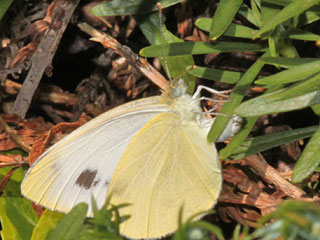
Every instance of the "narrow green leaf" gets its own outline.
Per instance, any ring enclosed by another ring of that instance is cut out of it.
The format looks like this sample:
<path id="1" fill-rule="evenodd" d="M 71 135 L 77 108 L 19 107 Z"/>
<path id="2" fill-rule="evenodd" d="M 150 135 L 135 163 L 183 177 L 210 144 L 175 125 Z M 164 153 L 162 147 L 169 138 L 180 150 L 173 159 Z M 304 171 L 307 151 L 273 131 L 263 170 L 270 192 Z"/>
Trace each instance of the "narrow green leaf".
<path id="1" fill-rule="evenodd" d="M 296 0 L 263 0 L 264 2 L 273 4 L 281 6 L 286 6 L 293 2 L 294 1 Z"/>
<path id="2" fill-rule="evenodd" d="M 133 0 L 135 1 L 129 0 L 114 0 L 109 2 L 96 5 L 90 9 L 91 14 L 98 16 L 105 16 L 128 15 L 143 14 L 159 10 L 158 9 L 156 4 L 160 1 L 162 8 L 165 8 L 176 4 L 181 2 L 183 0 Z"/>
<path id="3" fill-rule="evenodd" d="M 204 67 L 197 66 L 187 72 L 194 76 L 200 78 L 222 82 L 226 83 L 233 84 L 237 83 L 240 79 L 242 77 L 243 73 L 236 72 L 224 70 L 213 69 Z"/>
<path id="4" fill-rule="evenodd" d="M 319 3 L 320 0 L 305 0 L 303 1 L 294 1 L 284 7 L 274 18 L 269 21 L 256 33 L 255 37 L 259 37 L 265 33 L 266 33 L 272 30 L 278 25 L 297 15 L 298 15 L 316 4 Z"/>
<path id="5" fill-rule="evenodd" d="M 257 23 L 258 23 L 258 26 L 261 26 L 261 14 L 259 9 L 257 5 L 255 0 L 250 0 L 250 4 L 251 6 L 252 12 L 255 18 Z"/>
<path id="6" fill-rule="evenodd" d="M 232 154 L 228 159 L 234 160 L 239 159 L 265 151 L 278 146 L 302 139 L 310 137 L 314 134 L 318 127 L 317 126 L 309 127 L 291 130 L 277 133 L 269 134 L 252 138 L 244 141 Z"/>
<path id="7" fill-rule="evenodd" d="M 193 93 L 195 86 L 195 77 L 188 74 L 182 74 L 187 72 L 186 71 L 187 66 L 191 66 L 194 65 L 193 57 L 190 55 L 180 56 L 176 56 L 166 57 L 167 63 L 170 73 L 168 74 L 164 61 L 163 50 L 165 48 L 164 44 L 167 43 L 179 42 L 183 42 L 183 40 L 179 39 L 166 29 L 165 25 L 159 26 L 160 24 L 158 13 L 153 13 L 148 15 L 140 16 L 136 16 L 135 18 L 141 30 L 152 46 L 158 44 L 161 48 L 158 56 L 161 62 L 163 67 L 167 73 L 167 75 L 172 77 L 174 79 L 178 77 L 183 78 L 188 87 L 188 92 Z M 162 43 L 163 49 L 161 46 Z"/>
<path id="8" fill-rule="evenodd" d="M 145 57 L 153 57 L 162 56 L 163 52 L 162 48 L 165 47 L 165 54 L 169 56 L 186 55 L 208 54 L 211 53 L 232 52 L 255 51 L 264 51 L 267 49 L 263 45 L 251 43 L 235 42 L 220 42 L 216 43 L 202 42 L 185 42 L 181 43 L 164 44 L 164 46 L 159 45 L 143 48 L 140 52 L 141 55 Z"/>
<path id="9" fill-rule="evenodd" d="M 50 231 L 47 238 L 49 240 L 63 239 L 65 240 L 78 239 L 79 237 L 79 233 L 80 233 L 82 229 L 82 225 L 85 221 L 86 215 L 88 209 L 88 205 L 85 203 L 81 203 L 77 205 L 68 213 L 68 214 L 63 217 L 61 221 L 57 224 L 56 228 Z"/>
<path id="10" fill-rule="evenodd" d="M 47 238 L 50 231 L 56 228 L 57 224 L 65 215 L 65 214 L 54 211 L 52 211 L 48 209 L 47 208 L 41 216 L 38 223 L 34 229 L 32 235 L 31 240 L 45 239 Z"/>
<path id="11" fill-rule="evenodd" d="M 281 72 L 255 81 L 256 84 L 262 84 L 273 85 L 275 84 L 280 85 L 288 83 L 296 82 L 297 81 L 302 80 L 312 75 L 316 74 L 320 72 L 320 60 L 316 60 L 311 62 L 299 65 L 291 68 L 292 69 L 286 70 Z"/>
<path id="12" fill-rule="evenodd" d="M 220 0 L 216 11 L 213 17 L 212 23 L 211 24 L 210 33 L 209 35 L 212 40 L 215 40 L 224 33 L 231 23 L 235 15 L 238 11 L 243 1 L 244 0 Z"/>
<path id="13" fill-rule="evenodd" d="M 304 30 L 298 29 L 294 28 L 296 29 L 291 29 L 280 36 L 283 37 L 284 37 L 297 40 L 312 41 L 316 41 L 320 40 L 320 35 L 309 32 Z"/>
<path id="14" fill-rule="evenodd" d="M 253 38 L 253 33 L 255 30 L 251 28 L 241 25 L 233 23 L 231 23 L 227 29 L 223 34 L 225 36 L 235 37 L 240 38 L 249 38 L 249 39 Z M 201 29 L 201 30 L 209 32 L 212 20 L 211 18 L 200 18 L 196 21 L 195 25 Z"/>
<path id="15" fill-rule="evenodd" d="M 281 10 L 281 6 L 280 6 L 270 3 L 264 1 L 262 2 L 261 13 L 261 25 L 265 25 L 268 22 Z"/>
<path id="16" fill-rule="evenodd" d="M 300 157 L 293 170 L 292 179 L 293 183 L 298 183 L 302 181 L 310 175 L 320 163 L 320 150 L 319 146 L 320 138 L 320 128 L 318 128 L 314 135 L 311 138 L 307 145 L 304 149 Z"/>
<path id="17" fill-rule="evenodd" d="M 0 3 L 0 21 L 10 6 L 13 2 L 13 0 L 1 0 Z"/>
<path id="18" fill-rule="evenodd" d="M 259 60 L 257 60 L 247 71 L 242 77 L 235 87 L 231 94 L 229 98 L 230 102 L 225 103 L 220 113 L 228 116 L 232 116 L 234 110 L 240 103 L 243 99 L 252 82 L 256 77 L 260 71 L 264 64 L 264 63 Z M 223 132 L 225 128 L 229 122 L 230 118 L 220 115 L 218 115 L 215 120 L 208 135 L 208 142 L 212 142 L 216 141 Z M 268 53 L 266 53 L 262 56 L 268 56 Z"/>
<path id="19" fill-rule="evenodd" d="M 320 11 L 318 10 L 316 11 L 307 11 L 300 15 L 299 17 L 299 21 L 297 26 L 303 26 L 314 22 L 320 19 Z M 317 7 L 319 6 L 314 6 Z"/>
<path id="20" fill-rule="evenodd" d="M 254 26 L 259 27 L 259 25 L 256 21 L 256 20 L 252 11 L 247 5 L 243 4 L 240 8 L 238 13 L 249 22 L 254 25 Z"/>
<path id="21" fill-rule="evenodd" d="M 292 68 L 300 65 L 317 61 L 317 59 L 313 58 L 293 58 L 275 57 L 264 57 L 260 60 L 267 64 L 273 65 L 279 67 L 288 68 Z"/>
<path id="22" fill-rule="evenodd" d="M 242 103 L 235 111 L 236 114 L 243 117 L 252 117 L 281 112 L 286 112 L 294 110 L 300 109 L 314 105 L 320 103 L 320 73 L 314 77 L 300 83 L 294 85 L 269 94 L 263 95 Z"/>

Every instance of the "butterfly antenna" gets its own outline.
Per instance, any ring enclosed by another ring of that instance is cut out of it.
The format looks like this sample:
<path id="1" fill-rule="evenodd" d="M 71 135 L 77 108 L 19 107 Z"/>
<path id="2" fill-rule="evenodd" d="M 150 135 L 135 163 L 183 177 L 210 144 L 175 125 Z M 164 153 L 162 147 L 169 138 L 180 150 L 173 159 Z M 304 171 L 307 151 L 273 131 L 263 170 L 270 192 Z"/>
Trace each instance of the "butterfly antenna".
<path id="1" fill-rule="evenodd" d="M 168 77 L 171 83 L 172 81 L 172 80 L 169 69 L 167 61 L 167 57 L 166 57 L 164 44 L 165 40 L 164 35 L 164 29 L 163 17 L 161 4 L 159 1 L 157 4 L 159 14 L 160 32 L 161 48 L 162 48 L 163 60 L 164 64 Z"/>

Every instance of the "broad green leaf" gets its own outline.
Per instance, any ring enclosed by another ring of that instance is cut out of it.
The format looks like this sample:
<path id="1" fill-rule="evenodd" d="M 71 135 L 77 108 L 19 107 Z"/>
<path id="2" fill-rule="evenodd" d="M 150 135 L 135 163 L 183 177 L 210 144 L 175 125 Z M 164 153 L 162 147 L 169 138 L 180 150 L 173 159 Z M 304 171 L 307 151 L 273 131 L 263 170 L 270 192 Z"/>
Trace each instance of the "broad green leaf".
<path id="1" fill-rule="evenodd" d="M 47 238 L 50 231 L 56 228 L 57 224 L 65 215 L 65 214 L 54 211 L 52 211 L 48 209 L 46 209 L 39 220 L 38 224 L 36 226 L 33 231 L 32 235 L 31 240 L 45 239 Z"/>
<path id="2" fill-rule="evenodd" d="M 152 12 L 158 10 L 157 5 L 158 1 L 159 3 L 160 1 L 162 8 L 165 8 L 176 4 L 181 2 L 183 0 L 133 0 L 135 1 L 129 0 L 114 0 L 109 2 L 96 5 L 90 9 L 91 14 L 98 16 L 109 16 L 124 15 L 128 15 L 143 14 Z"/>
<path id="3" fill-rule="evenodd" d="M 57 225 L 56 228 L 50 231 L 47 238 L 49 240 L 63 239 L 65 240 L 78 239 L 80 233 L 82 229 L 82 226 L 86 218 L 86 214 L 88 209 L 88 205 L 85 203 L 81 203 L 77 205 L 76 205 L 68 214 L 63 217 Z"/>
<path id="4" fill-rule="evenodd" d="M 276 15 L 261 28 L 254 36 L 259 37 L 268 32 L 272 30 L 278 25 L 282 23 L 295 16 L 300 14 L 316 4 L 319 3 L 320 0 L 305 0 L 301 1 L 294 1 L 287 5 Z"/>
<path id="5" fill-rule="evenodd" d="M 166 56 L 167 64 L 170 73 L 168 73 L 164 62 L 163 51 L 165 43 L 182 42 L 184 41 L 175 36 L 169 31 L 168 31 L 163 23 L 161 26 L 159 26 L 160 22 L 159 17 L 157 12 L 152 14 L 141 16 L 136 16 L 135 18 L 137 21 L 141 30 L 151 45 L 163 45 L 163 48 L 161 48 L 161 52 L 158 56 L 161 61 L 163 67 L 167 73 L 167 75 L 172 77 L 174 79 L 178 77 L 183 78 L 185 82 L 188 86 L 188 92 L 191 93 L 194 91 L 195 83 L 195 78 L 188 74 L 182 74 L 186 73 L 186 67 L 194 64 L 193 58 L 191 55 L 179 56 Z"/>
<path id="6" fill-rule="evenodd" d="M 320 162 L 320 150 L 319 146 L 320 138 L 320 128 L 318 128 L 314 135 L 311 138 L 307 145 L 304 149 L 300 157 L 293 170 L 292 179 L 293 183 L 298 183 L 302 181 L 306 178 L 319 166 Z"/>
<path id="7" fill-rule="evenodd" d="M 320 73 L 316 77 L 308 79 L 308 80 L 291 86 L 272 93 L 260 96 L 245 102 L 240 105 L 235 111 L 236 114 L 243 117 L 252 117 L 281 112 L 286 112 L 300 109 L 314 105 L 320 103 Z"/>
<path id="8" fill-rule="evenodd" d="M 300 65 L 317 61 L 317 59 L 313 58 L 293 58 L 275 57 L 264 57 L 260 60 L 267 64 L 273 65 L 277 67 L 290 68 L 292 68 Z"/>
<path id="9" fill-rule="evenodd" d="M 275 84 L 280 85 L 288 83 L 296 82 L 297 81 L 302 80 L 312 75 L 316 74 L 320 72 L 320 60 L 316 60 L 314 61 L 296 66 L 289 69 L 281 72 L 255 81 L 256 84 L 260 84 L 275 85 Z"/>
<path id="10" fill-rule="evenodd" d="M 290 29 L 290 30 L 281 35 L 281 37 L 284 37 L 297 40 L 312 41 L 319 41 L 320 39 L 320 35 L 309 32 L 304 30 L 298 29 Z"/>
<path id="11" fill-rule="evenodd" d="M 224 33 L 231 23 L 235 15 L 238 11 L 243 1 L 244 0 L 220 0 L 216 11 L 211 22 L 210 33 L 209 35 L 212 40 L 215 40 Z"/>
<path id="12" fill-rule="evenodd" d="M 24 175 L 25 171 L 22 167 L 16 170 L 7 183 L 3 193 L 0 198 L 0 214 L 2 227 L 1 236 L 3 240 L 20 240 L 30 239 L 33 229 L 37 225 L 38 218 L 35 212 L 32 207 L 32 203 L 28 200 L 22 197 L 20 193 L 20 185 Z M 11 168 L 2 168 L 0 171 L 1 178 L 7 174 Z"/>
<path id="13" fill-rule="evenodd" d="M 267 23 L 271 19 L 281 10 L 281 6 L 280 6 L 270 3 L 264 1 L 262 2 L 261 13 L 261 24 L 263 25 Z"/>
<path id="14" fill-rule="evenodd" d="M 228 116 L 232 116 L 234 110 L 240 103 L 243 99 L 252 82 L 256 77 L 260 71 L 264 64 L 264 63 L 259 60 L 257 60 L 247 71 L 236 85 L 229 98 L 229 102 L 225 103 L 220 113 Z M 222 134 L 230 119 L 230 117 L 226 117 L 221 115 L 218 115 L 215 120 L 208 135 L 208 142 L 212 142 L 216 141 L 221 134 Z M 263 56 L 267 56 L 267 53 L 263 55 Z"/>
<path id="15" fill-rule="evenodd" d="M 1 0 L 0 3 L 0 21 L 10 6 L 13 2 L 13 0 Z"/>
<path id="16" fill-rule="evenodd" d="M 197 77 L 206 79 L 211 80 L 233 84 L 237 83 L 240 79 L 242 77 L 243 73 L 230 71 L 224 70 L 213 69 L 204 67 L 197 66 L 187 72 L 196 77 Z"/>
<path id="17" fill-rule="evenodd" d="M 253 38 L 253 35 L 254 29 L 241 25 L 233 23 L 231 23 L 223 35 L 226 36 L 241 38 L 249 38 L 249 39 Z M 212 20 L 211 18 L 200 18 L 196 21 L 195 25 L 204 31 L 208 31 L 209 33 Z"/>
<path id="18" fill-rule="evenodd" d="M 317 126 L 309 127 L 291 130 L 277 133 L 269 134 L 248 139 L 243 142 L 232 154 L 228 159 L 234 160 L 239 159 L 265 151 L 278 146 L 309 137 L 313 135 L 317 129 Z"/>
<path id="19" fill-rule="evenodd" d="M 163 46 L 165 49 L 165 54 L 169 56 L 186 55 L 208 54 L 211 53 L 232 52 L 255 51 L 264 51 L 267 49 L 263 45 L 251 43 L 235 42 L 220 42 L 216 43 L 202 42 L 183 42 L 181 43 L 164 44 L 164 46 L 159 45 L 147 47 L 141 50 L 140 54 L 145 57 L 155 57 L 163 55 Z"/>

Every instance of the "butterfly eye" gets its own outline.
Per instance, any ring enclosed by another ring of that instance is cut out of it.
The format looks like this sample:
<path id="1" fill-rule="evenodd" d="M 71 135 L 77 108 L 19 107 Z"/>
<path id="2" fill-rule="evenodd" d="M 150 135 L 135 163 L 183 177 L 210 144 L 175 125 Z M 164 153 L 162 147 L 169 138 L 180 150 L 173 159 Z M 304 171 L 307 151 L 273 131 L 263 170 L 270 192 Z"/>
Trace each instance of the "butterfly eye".
<path id="1" fill-rule="evenodd" d="M 172 97 L 176 98 L 180 97 L 183 93 L 182 89 L 178 87 L 175 87 L 171 89 L 171 93 Z"/>

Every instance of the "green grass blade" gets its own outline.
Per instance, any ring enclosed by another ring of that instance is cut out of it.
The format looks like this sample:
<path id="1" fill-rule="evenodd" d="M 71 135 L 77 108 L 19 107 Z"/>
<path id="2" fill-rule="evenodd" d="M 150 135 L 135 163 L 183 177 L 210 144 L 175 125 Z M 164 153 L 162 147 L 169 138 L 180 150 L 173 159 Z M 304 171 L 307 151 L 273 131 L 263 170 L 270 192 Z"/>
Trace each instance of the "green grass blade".
<path id="1" fill-rule="evenodd" d="M 234 18 L 235 15 L 238 11 L 243 1 L 244 0 L 220 0 L 216 11 L 213 17 L 213 18 L 210 29 L 210 33 L 209 35 L 210 39 L 215 40 L 224 33 L 231 23 Z"/>
<path id="2" fill-rule="evenodd" d="M 216 43 L 202 42 L 181 42 L 183 43 L 178 43 L 164 44 L 164 46 L 159 45 L 143 48 L 140 52 L 141 55 L 145 57 L 157 57 L 163 55 L 162 47 L 166 48 L 165 49 L 165 54 L 168 56 L 189 55 L 206 54 L 212 53 L 231 52 L 256 51 L 260 52 L 266 50 L 265 46 L 258 44 L 251 43 L 229 42 L 220 42 Z"/>
<path id="3" fill-rule="evenodd" d="M 251 28 L 241 25 L 233 23 L 231 23 L 227 29 L 223 34 L 225 36 L 235 37 L 240 38 L 248 38 L 250 39 L 254 37 L 253 33 L 255 30 Z M 204 31 L 208 31 L 209 33 L 212 20 L 211 18 L 200 18 L 195 23 L 197 27 Z"/>
<path id="4" fill-rule="evenodd" d="M 294 28 L 296 29 L 291 29 L 280 36 L 283 37 L 296 40 L 311 41 L 319 41 L 320 39 L 320 35 L 309 32 L 304 30 L 298 29 Z"/>
<path id="5" fill-rule="evenodd" d="M 302 181 L 310 175 L 320 163 L 320 150 L 319 146 L 320 138 L 320 128 L 318 128 L 314 135 L 311 138 L 307 145 L 303 151 L 301 156 L 300 157 L 293 170 L 292 179 L 293 183 L 298 183 Z"/>
<path id="6" fill-rule="evenodd" d="M 300 65 L 317 61 L 315 58 L 293 58 L 275 57 L 264 57 L 260 60 L 267 64 L 273 65 L 277 67 L 290 68 L 292 68 Z"/>
<path id="7" fill-rule="evenodd" d="M 281 112 L 286 112 L 300 109 L 314 105 L 320 103 L 320 73 L 312 78 L 284 89 L 252 99 L 241 104 L 235 111 L 236 114 L 243 117 L 252 117 Z"/>
<path id="8" fill-rule="evenodd" d="M 309 137 L 310 137 L 314 134 L 318 127 L 319 126 L 310 126 L 312 127 L 301 128 L 277 133 L 269 134 L 252 138 L 245 141 L 236 149 L 228 159 L 234 160 L 243 158 L 260 152 L 265 151 L 278 146 Z"/>
<path id="9" fill-rule="evenodd" d="M 275 16 L 263 26 L 262 27 L 255 35 L 255 37 L 259 37 L 268 32 L 272 30 L 278 25 L 284 22 L 293 17 L 302 13 L 319 2 L 320 0 L 304 0 L 302 1 L 294 1 L 287 5 Z"/>
<path id="10" fill-rule="evenodd" d="M 221 82 L 232 84 L 236 84 L 241 78 L 243 74 L 244 73 L 230 71 L 224 70 L 213 69 L 205 67 L 197 66 L 188 71 L 188 73 L 196 77 Z"/>
<path id="11" fill-rule="evenodd" d="M 320 60 L 316 60 L 311 62 L 295 66 L 288 70 L 283 71 L 279 73 L 263 78 L 260 79 L 254 82 L 257 84 L 278 85 L 289 83 L 290 83 L 302 80 L 308 77 L 309 76 L 316 74 L 320 72 Z"/>
<path id="12" fill-rule="evenodd" d="M 181 2 L 183 0 L 134 0 L 136 1 L 128 0 L 115 0 L 105 3 L 98 4 L 91 8 L 90 13 L 97 16 L 107 16 L 126 15 L 130 15 L 143 14 L 151 12 L 156 11 L 158 10 L 157 5 L 158 1 L 159 3 L 160 1 L 162 8 L 165 8 Z"/>
<path id="13" fill-rule="evenodd" d="M 242 77 L 235 87 L 229 98 L 230 102 L 225 103 L 220 113 L 228 116 L 232 116 L 236 107 L 240 104 L 244 97 L 252 82 L 256 77 L 260 71 L 264 64 L 261 60 L 257 60 L 247 71 Z M 221 134 L 222 134 L 230 119 L 230 118 L 224 116 L 218 115 L 216 118 L 208 135 L 208 142 L 212 142 L 216 141 Z M 263 55 L 267 57 L 267 53 Z"/>

